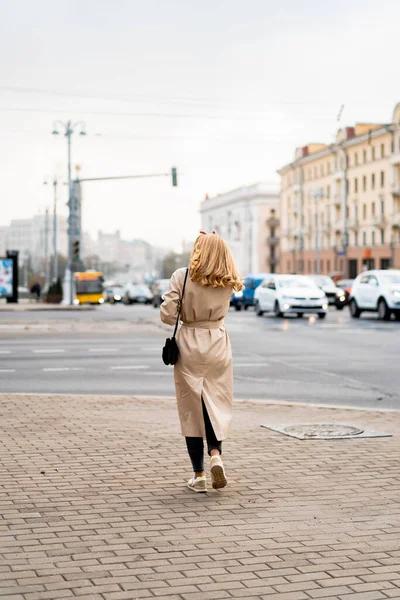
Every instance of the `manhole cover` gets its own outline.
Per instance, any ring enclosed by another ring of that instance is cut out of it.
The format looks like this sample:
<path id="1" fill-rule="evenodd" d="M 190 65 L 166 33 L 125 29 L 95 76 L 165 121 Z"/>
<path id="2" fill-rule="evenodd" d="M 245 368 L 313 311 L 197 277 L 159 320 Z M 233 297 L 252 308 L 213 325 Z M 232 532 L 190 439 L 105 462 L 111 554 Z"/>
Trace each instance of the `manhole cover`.
<path id="1" fill-rule="evenodd" d="M 334 424 L 306 424 L 304 425 L 295 425 L 287 426 L 282 429 L 282 433 L 284 433 L 305 439 L 326 439 L 356 436 L 362 434 L 364 430 L 353 426 Z"/>

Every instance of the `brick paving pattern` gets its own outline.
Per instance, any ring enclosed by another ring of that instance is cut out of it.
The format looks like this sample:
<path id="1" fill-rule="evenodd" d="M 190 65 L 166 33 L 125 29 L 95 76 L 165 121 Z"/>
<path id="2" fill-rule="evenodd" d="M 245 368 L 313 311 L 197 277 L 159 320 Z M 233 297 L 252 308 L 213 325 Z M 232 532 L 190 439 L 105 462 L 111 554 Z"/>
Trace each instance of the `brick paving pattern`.
<path id="1" fill-rule="evenodd" d="M 199 496 L 184 487 L 190 471 L 173 401 L 130 397 L 4 396 L 0 396 L 0 598 L 14 600 L 135 600 L 141 598 L 176 600 L 215 600 L 227 598 L 297 600 L 376 600 L 400 597 L 400 414 L 239 403 L 235 406 L 232 436 L 224 445 L 224 456 L 230 487 Z M 261 423 L 334 422 L 369 427 L 393 434 L 392 438 L 331 441 L 299 441 L 260 427 Z"/>

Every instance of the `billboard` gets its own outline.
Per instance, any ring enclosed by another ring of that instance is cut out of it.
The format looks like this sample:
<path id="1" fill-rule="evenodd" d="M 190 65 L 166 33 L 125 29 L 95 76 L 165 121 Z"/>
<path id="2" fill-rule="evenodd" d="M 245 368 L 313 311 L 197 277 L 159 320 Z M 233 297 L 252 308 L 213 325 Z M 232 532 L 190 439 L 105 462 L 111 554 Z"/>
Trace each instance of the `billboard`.
<path id="1" fill-rule="evenodd" d="M 13 259 L 5 258 L 0 258 L 0 298 L 9 298 L 13 297 Z"/>

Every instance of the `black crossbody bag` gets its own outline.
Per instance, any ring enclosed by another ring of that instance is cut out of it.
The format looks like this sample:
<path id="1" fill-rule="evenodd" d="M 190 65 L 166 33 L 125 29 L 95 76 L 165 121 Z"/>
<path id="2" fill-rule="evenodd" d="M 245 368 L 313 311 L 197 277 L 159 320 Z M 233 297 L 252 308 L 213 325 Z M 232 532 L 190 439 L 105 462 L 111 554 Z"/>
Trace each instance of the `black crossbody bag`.
<path id="1" fill-rule="evenodd" d="M 182 305 L 189 269 L 187 269 L 186 272 L 181 296 L 179 309 L 175 326 L 172 338 L 167 338 L 164 346 L 162 352 L 162 359 L 165 365 L 175 365 L 178 359 L 179 351 L 178 346 L 176 340 L 176 335 L 179 323 Z"/>

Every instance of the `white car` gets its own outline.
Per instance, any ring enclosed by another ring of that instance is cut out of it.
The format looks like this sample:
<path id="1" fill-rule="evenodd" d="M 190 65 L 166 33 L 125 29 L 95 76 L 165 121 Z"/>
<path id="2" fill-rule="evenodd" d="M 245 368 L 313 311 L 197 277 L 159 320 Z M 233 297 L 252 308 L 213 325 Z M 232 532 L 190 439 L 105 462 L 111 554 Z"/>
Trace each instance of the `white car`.
<path id="1" fill-rule="evenodd" d="M 358 318 L 363 311 L 370 311 L 377 312 L 380 319 L 389 321 L 393 312 L 397 320 L 400 320 L 400 270 L 371 270 L 363 273 L 357 277 L 353 283 L 350 300 L 350 311 L 353 318 Z"/>
<path id="2" fill-rule="evenodd" d="M 324 292 L 316 285 L 312 279 L 302 275 L 275 275 L 265 279 L 261 285 L 255 290 L 255 310 L 257 315 L 261 316 L 266 312 L 274 312 L 277 317 L 281 317 L 285 314 L 296 314 L 300 319 L 305 313 L 317 314 L 320 319 L 325 318 L 328 310 L 328 301 Z"/>

